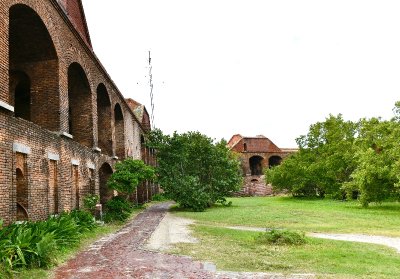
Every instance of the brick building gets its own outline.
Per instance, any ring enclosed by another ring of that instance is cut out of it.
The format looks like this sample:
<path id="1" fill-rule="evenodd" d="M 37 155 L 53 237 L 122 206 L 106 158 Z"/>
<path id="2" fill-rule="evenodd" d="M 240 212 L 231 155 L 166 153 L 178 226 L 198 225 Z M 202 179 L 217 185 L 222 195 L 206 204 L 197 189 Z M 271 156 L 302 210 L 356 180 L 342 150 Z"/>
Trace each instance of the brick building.
<path id="1" fill-rule="evenodd" d="M 244 184 L 238 195 L 245 196 L 263 196 L 272 194 L 272 187 L 264 182 L 264 170 L 266 169 L 280 164 L 283 159 L 292 153 L 297 151 L 297 149 L 285 149 L 277 147 L 271 140 L 262 135 L 254 137 L 244 137 L 239 134 L 232 136 L 228 143 L 228 147 L 233 151 L 239 154 L 244 178 Z"/>
<path id="2" fill-rule="evenodd" d="M 89 193 L 99 194 L 103 203 L 114 194 L 106 188 L 106 181 L 113 171 L 113 167 L 117 161 L 129 157 L 143 159 L 149 163 L 155 163 L 152 158 L 153 152 L 143 146 L 145 135 L 150 128 L 149 117 L 143 106 L 141 114 L 135 114 L 134 109 L 117 88 L 93 51 L 81 0 L 1 0 L 0 5 L 0 217 L 7 223 L 25 219 L 34 220 L 45 219 L 48 215 L 81 207 L 84 196 Z M 146 183 L 138 189 L 136 199 L 141 202 L 147 200 L 155 190 L 155 186 L 150 183 Z"/>

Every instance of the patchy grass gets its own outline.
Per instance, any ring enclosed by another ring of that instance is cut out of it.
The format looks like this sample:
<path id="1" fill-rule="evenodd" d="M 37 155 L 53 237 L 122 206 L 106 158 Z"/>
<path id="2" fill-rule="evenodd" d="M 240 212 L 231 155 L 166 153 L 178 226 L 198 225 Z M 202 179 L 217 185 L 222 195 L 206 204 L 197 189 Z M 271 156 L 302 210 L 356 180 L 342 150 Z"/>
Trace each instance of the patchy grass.
<path id="1" fill-rule="evenodd" d="M 308 232 L 354 233 L 400 237 L 400 203 L 396 202 L 389 202 L 378 205 L 372 205 L 368 208 L 362 208 L 357 201 L 347 201 L 347 202 L 331 200 L 305 199 L 301 199 L 289 197 L 262 197 L 260 198 L 232 198 L 227 201 L 232 201 L 232 207 L 218 206 L 213 207 L 203 212 L 186 212 L 175 209 L 175 213 L 179 216 L 194 219 L 200 224 L 219 226 L 247 226 L 283 229 L 287 229 Z"/>
<path id="2" fill-rule="evenodd" d="M 199 260 L 205 260 L 214 262 L 219 270 L 245 271 L 276 272 L 287 274 L 298 273 L 310 273 L 317 274 L 321 278 L 364 278 L 373 279 L 398 278 L 400 271 L 400 256 L 392 249 L 378 245 L 308 238 L 306 244 L 297 246 L 263 245 L 257 243 L 255 239 L 260 233 L 244 231 L 239 231 L 218 227 L 202 225 L 193 226 L 195 237 L 199 238 L 201 242 L 194 244 L 178 244 L 172 252 L 179 254 L 189 255 Z"/>
<path id="3" fill-rule="evenodd" d="M 173 210 L 176 215 L 196 220 L 196 224 L 193 228 L 195 236 L 201 240 L 196 244 L 179 244 L 172 252 L 188 255 L 200 260 L 212 261 L 217 264 L 217 268 L 221 270 L 275 272 L 287 274 L 300 273 L 311 273 L 316 274 L 321 278 L 366 278 L 371 279 L 380 278 L 399 278 L 400 270 L 400 255 L 393 249 L 381 245 L 329 240 L 306 237 L 306 245 L 278 245 L 257 243 L 256 238 L 261 233 L 228 229 L 223 226 L 244 226 L 301 231 L 305 232 L 350 233 L 400 237 L 400 203 L 390 202 L 363 208 L 355 201 L 347 202 L 328 200 L 306 199 L 299 199 L 288 197 L 266 197 L 261 198 L 232 198 L 228 200 L 233 202 L 232 207 L 216 206 L 202 212 L 185 212 L 178 209 Z"/>

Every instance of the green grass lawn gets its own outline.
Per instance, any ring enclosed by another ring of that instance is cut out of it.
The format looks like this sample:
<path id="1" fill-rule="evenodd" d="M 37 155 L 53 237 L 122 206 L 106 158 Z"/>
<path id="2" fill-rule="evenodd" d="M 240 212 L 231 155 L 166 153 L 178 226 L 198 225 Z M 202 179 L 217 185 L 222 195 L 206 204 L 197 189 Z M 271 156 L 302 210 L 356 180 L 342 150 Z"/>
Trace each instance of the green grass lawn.
<path id="1" fill-rule="evenodd" d="M 224 228 L 224 226 L 243 226 L 279 228 L 309 232 L 353 233 L 392 236 L 400 236 L 400 203 L 387 203 L 372 206 L 366 209 L 361 208 L 356 202 L 344 202 L 328 200 L 314 200 L 296 199 L 288 197 L 275 197 L 271 198 L 236 198 L 230 199 L 234 204 L 230 207 L 216 206 L 204 212 L 186 212 L 174 209 L 174 214 L 196 220 L 196 224 L 192 228 L 196 237 L 200 239 L 200 243 L 192 244 L 179 244 L 174 248 L 173 253 L 189 255 L 197 259 L 216 263 L 218 270 L 277 272 L 288 274 L 299 273 L 312 273 L 324 278 L 400 278 L 400 255 L 395 250 L 385 246 L 370 244 L 320 239 L 307 237 L 307 244 L 298 246 L 283 246 L 259 244 L 255 240 L 257 232 L 240 231 Z"/>
<path id="2" fill-rule="evenodd" d="M 306 232 L 324 232 L 369 234 L 373 235 L 394 236 L 400 237 L 400 203 L 394 202 L 383 203 L 382 205 L 372 205 L 368 208 L 363 208 L 355 201 L 348 202 L 329 200 L 305 199 L 299 199 L 288 197 L 261 197 L 259 198 L 233 198 L 228 200 L 233 202 L 231 207 L 218 206 L 208 209 L 204 212 L 187 212 L 176 210 L 175 213 L 179 216 L 190 218 L 196 220 L 200 224 L 223 226 L 234 225 L 273 228 L 282 228 L 298 230 Z"/>

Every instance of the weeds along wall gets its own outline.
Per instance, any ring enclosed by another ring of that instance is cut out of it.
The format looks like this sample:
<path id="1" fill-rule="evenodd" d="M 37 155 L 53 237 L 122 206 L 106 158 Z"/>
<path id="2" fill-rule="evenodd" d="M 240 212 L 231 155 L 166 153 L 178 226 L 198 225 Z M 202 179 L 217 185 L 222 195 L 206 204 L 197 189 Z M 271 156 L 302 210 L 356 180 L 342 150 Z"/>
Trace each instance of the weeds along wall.
<path id="1" fill-rule="evenodd" d="M 111 196 L 104 185 L 116 162 L 127 157 L 138 159 L 143 158 L 141 140 L 146 132 L 140 120 L 135 115 L 93 52 L 81 2 L 77 0 L 1 0 L 0 5 L 0 217 L 6 224 L 18 220 L 36 220 L 45 219 L 48 215 L 81 207 L 85 194 L 92 193 L 101 195 L 103 201 Z"/>

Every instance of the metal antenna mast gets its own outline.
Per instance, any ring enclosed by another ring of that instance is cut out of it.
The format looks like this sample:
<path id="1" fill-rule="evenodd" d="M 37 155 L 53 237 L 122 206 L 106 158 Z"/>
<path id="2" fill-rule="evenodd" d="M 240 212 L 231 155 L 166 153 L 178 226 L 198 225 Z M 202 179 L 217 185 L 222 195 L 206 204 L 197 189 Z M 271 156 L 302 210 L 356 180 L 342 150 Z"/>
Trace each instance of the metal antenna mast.
<path id="1" fill-rule="evenodd" d="M 154 123 L 154 107 L 153 90 L 152 73 L 151 57 L 151 53 L 150 50 L 148 51 L 149 55 L 148 59 L 149 65 L 149 78 L 150 92 L 151 110 L 151 114 L 150 119 L 151 117 L 151 124 L 153 130 L 155 126 Z"/>

